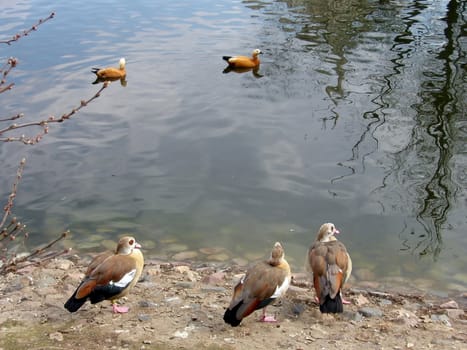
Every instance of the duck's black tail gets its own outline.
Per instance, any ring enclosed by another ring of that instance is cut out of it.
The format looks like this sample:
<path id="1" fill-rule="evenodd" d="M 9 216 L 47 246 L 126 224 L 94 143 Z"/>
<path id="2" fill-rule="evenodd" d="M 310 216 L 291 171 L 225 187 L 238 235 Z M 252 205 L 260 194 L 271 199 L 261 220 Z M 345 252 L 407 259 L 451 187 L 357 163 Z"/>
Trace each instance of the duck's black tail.
<path id="1" fill-rule="evenodd" d="M 232 59 L 232 56 L 223 56 L 222 59 L 228 62 L 231 57 Z"/>
<path id="2" fill-rule="evenodd" d="M 224 316 L 223 318 L 226 323 L 232 325 L 230 326 L 235 327 L 239 325 L 240 324 L 242 319 L 238 320 L 236 314 L 239 308 L 242 304 L 240 301 L 235 307 L 231 309 L 227 308 L 224 314 Z"/>
<path id="3" fill-rule="evenodd" d="M 342 313 L 343 311 L 343 305 L 340 293 L 339 292 L 333 300 L 329 295 L 326 295 L 324 302 L 320 305 L 320 311 L 323 313 Z"/>
<path id="4" fill-rule="evenodd" d="M 101 69 L 97 68 L 92 68 L 91 71 L 92 73 L 97 74 L 97 72 Z"/>
<path id="5" fill-rule="evenodd" d="M 86 302 L 86 298 L 78 299 L 76 299 L 75 294 L 76 296 L 76 291 L 63 306 L 70 312 L 75 312 Z"/>

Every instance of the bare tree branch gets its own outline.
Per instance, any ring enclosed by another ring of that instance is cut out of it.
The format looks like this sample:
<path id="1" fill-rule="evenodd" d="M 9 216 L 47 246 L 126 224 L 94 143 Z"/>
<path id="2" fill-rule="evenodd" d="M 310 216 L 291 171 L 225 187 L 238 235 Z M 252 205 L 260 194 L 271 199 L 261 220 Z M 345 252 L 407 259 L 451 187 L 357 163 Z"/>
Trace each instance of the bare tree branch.
<path id="1" fill-rule="evenodd" d="M 28 145 L 32 145 L 37 143 L 41 140 L 44 135 L 48 133 L 50 123 L 60 123 L 71 118 L 75 114 L 81 109 L 91 102 L 95 99 L 99 97 L 102 91 L 107 88 L 110 82 L 106 81 L 99 90 L 96 94 L 87 100 L 82 100 L 79 106 L 73 109 L 69 112 L 63 115 L 59 118 L 52 116 L 46 119 L 39 121 L 20 124 L 12 124 L 0 130 L 0 136 L 7 132 L 18 129 L 23 128 L 34 126 L 42 127 L 42 131 L 35 136 L 29 137 L 22 135 L 18 137 L 8 137 L 0 138 L 0 142 L 8 142 L 19 141 L 23 143 Z M 13 120 L 12 118 L 7 120 Z"/>
<path id="2" fill-rule="evenodd" d="M 17 114 L 13 116 L 2 119 L 0 119 L 0 122 L 10 121 L 11 120 L 15 120 L 23 117 L 24 115 L 22 113 L 18 113 L 20 114 Z"/>
<path id="3" fill-rule="evenodd" d="M 13 206 L 14 200 L 16 196 L 16 193 L 19 182 L 21 179 L 23 170 L 26 162 L 27 161 L 24 157 L 21 161 L 17 171 L 16 178 L 13 184 L 11 193 L 8 197 L 8 199 L 7 204 L 3 207 L 4 213 L 3 217 L 0 223 L 0 229 L 3 227 L 8 217 L 11 213 L 11 210 Z"/>
<path id="4" fill-rule="evenodd" d="M 18 64 L 18 60 L 11 56 L 0 70 L 0 73 L 2 73 L 2 78 L 0 81 L 0 93 L 2 93 L 6 91 L 11 90 L 15 83 L 11 83 L 6 86 L 2 86 L 6 83 L 6 78 L 7 76 L 14 67 Z"/>
<path id="5" fill-rule="evenodd" d="M 20 33 L 15 34 L 11 39 L 5 40 L 0 40 L 0 44 L 6 44 L 11 45 L 12 42 L 18 41 L 21 37 L 26 36 L 31 32 L 37 30 L 37 27 L 47 21 L 51 19 L 56 15 L 53 11 L 48 17 L 44 19 L 40 19 L 37 23 L 30 28 Z"/>

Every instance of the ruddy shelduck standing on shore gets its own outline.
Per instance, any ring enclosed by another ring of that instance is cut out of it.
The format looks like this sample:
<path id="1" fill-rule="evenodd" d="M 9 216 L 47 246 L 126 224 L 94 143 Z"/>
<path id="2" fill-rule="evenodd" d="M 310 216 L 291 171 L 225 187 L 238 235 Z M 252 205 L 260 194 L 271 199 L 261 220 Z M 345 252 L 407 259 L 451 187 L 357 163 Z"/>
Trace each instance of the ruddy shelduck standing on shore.
<path id="1" fill-rule="evenodd" d="M 269 259 L 255 264 L 248 269 L 244 277 L 238 283 L 235 287 L 231 302 L 223 317 L 224 321 L 234 327 L 238 326 L 242 320 L 256 310 L 263 309 L 262 317 L 259 320 L 263 322 L 276 322 L 275 316 L 266 316 L 266 307 L 276 299 L 283 295 L 287 290 L 291 281 L 291 271 L 289 265 L 285 259 L 284 251 L 280 243 L 276 242 L 273 248 Z"/>
<path id="2" fill-rule="evenodd" d="M 110 67 L 101 69 L 99 68 L 93 68 L 92 71 L 96 75 L 99 80 L 115 80 L 124 78 L 126 75 L 126 71 L 125 67 L 126 63 L 125 58 L 121 58 L 119 62 L 119 68 Z"/>
<path id="3" fill-rule="evenodd" d="M 259 66 L 260 65 L 260 61 L 258 55 L 263 53 L 260 49 L 255 49 L 252 54 L 252 57 L 242 56 L 222 56 L 223 60 L 227 61 L 229 65 L 229 67 L 236 68 L 254 68 Z"/>
<path id="4" fill-rule="evenodd" d="M 307 256 L 307 270 L 311 270 L 313 274 L 313 283 L 319 303 L 321 313 L 339 313 L 343 312 L 343 303 L 349 303 L 342 298 L 341 291 L 345 283 L 350 276 L 352 269 L 352 261 L 343 243 L 337 240 L 335 235 L 339 233 L 334 224 L 330 223 L 325 223 L 319 229 L 316 240 L 309 249 Z"/>
<path id="5" fill-rule="evenodd" d="M 64 306 L 69 312 L 75 312 L 88 300 L 93 304 L 106 300 L 111 300 L 113 313 L 124 313 L 128 312 L 128 307 L 120 306 L 116 305 L 116 300 L 127 295 L 136 283 L 141 275 L 144 263 L 144 259 L 140 250 L 141 246 L 136 242 L 135 238 L 126 236 L 120 239 L 115 252 L 106 252 L 99 255 L 94 258 L 89 265 L 84 278 L 76 290 Z"/>

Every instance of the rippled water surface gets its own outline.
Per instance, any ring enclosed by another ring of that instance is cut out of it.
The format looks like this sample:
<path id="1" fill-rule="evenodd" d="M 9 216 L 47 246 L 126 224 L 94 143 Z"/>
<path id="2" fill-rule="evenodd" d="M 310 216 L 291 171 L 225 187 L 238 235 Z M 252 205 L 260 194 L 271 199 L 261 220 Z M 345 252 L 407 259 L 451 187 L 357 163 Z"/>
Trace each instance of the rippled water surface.
<path id="1" fill-rule="evenodd" d="M 0 143 L 0 196 L 6 200 L 21 156 L 28 158 L 13 212 L 27 222 L 36 243 L 47 241 L 66 229 L 72 230 L 70 245 L 93 250 L 101 249 L 100 243 L 131 231 L 146 247 L 148 252 L 169 257 L 175 252 L 210 247 L 225 248 L 223 258 L 238 257 L 249 261 L 264 255 L 276 240 L 282 241 L 294 269 L 301 270 L 305 253 L 321 223 L 331 221 L 342 231 L 341 239 L 353 256 L 356 278 L 409 278 L 423 288 L 460 289 L 466 288 L 467 166 L 466 68 L 465 3 L 453 1 L 164 1 L 69 1 L 58 2 L 40 1 L 1 2 L 0 39 L 9 38 L 55 10 L 57 16 L 14 44 L 0 46 L 0 60 L 15 56 L 21 63 L 7 76 L 15 85 L 12 91 L 0 95 L 2 117 L 24 112 L 24 121 L 63 115 L 97 92 L 91 67 L 117 65 L 120 57 L 127 59 L 127 85 L 114 82 L 98 98 L 66 122 L 50 125 L 50 133 L 35 147 L 16 143 Z M 224 73 L 223 55 L 248 54 L 256 47 L 264 51 L 259 73 Z"/>

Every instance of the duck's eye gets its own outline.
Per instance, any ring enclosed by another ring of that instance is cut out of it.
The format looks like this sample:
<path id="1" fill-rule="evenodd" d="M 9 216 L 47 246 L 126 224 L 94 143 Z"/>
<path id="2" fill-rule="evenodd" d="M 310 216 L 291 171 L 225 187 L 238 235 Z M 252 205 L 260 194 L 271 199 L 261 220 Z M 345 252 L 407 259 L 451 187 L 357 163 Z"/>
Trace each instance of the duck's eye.
<path id="1" fill-rule="evenodd" d="M 134 244 L 134 240 L 132 239 L 130 240 L 129 241 L 129 245 L 133 245 Z"/>

